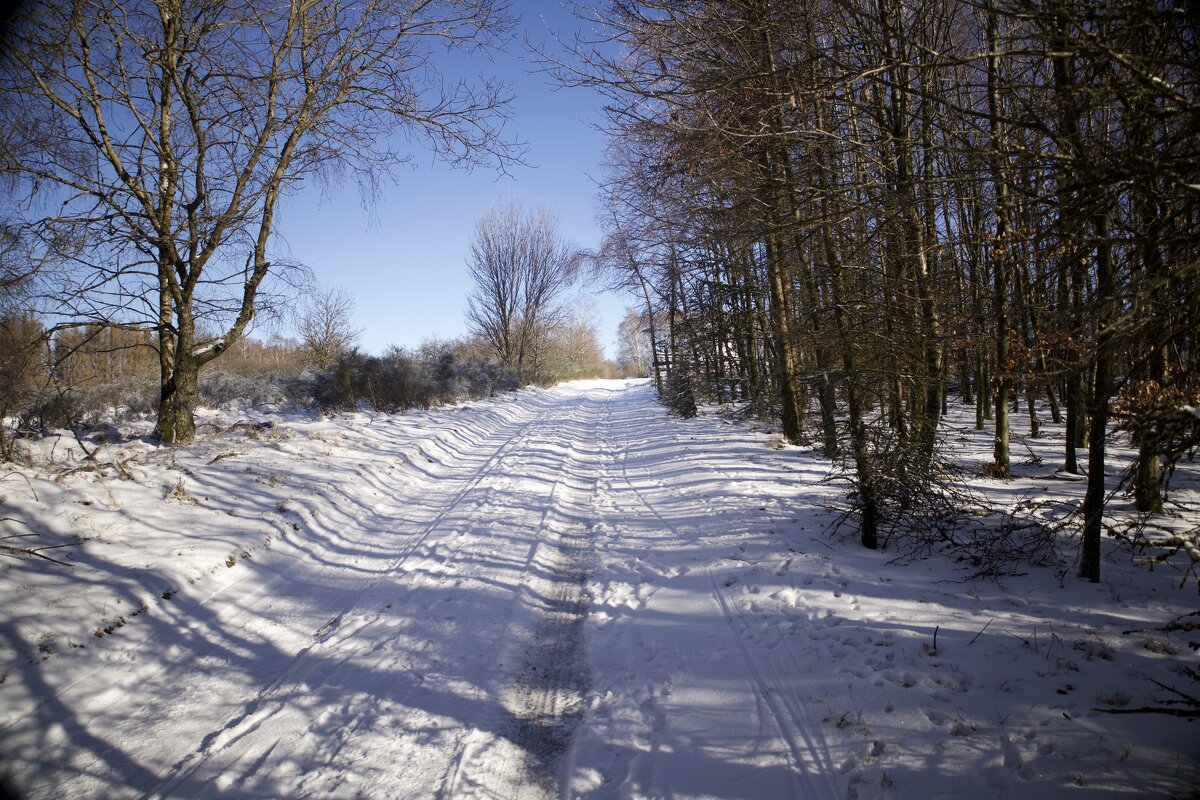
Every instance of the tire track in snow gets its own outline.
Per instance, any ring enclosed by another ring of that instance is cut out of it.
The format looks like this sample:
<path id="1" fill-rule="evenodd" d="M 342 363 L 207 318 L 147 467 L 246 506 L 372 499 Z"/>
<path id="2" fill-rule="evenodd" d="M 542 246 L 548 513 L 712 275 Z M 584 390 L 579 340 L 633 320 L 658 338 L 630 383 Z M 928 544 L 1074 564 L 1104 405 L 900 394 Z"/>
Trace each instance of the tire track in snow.
<path id="1" fill-rule="evenodd" d="M 710 579 L 713 599 L 746 667 L 758 705 L 769 713 L 779 734 L 787 746 L 793 767 L 801 783 L 804 798 L 835 798 L 841 796 L 835 769 L 826 744 L 818 728 L 812 724 L 802 701 L 787 689 L 786 671 L 746 640 L 745 632 L 750 629 L 736 605 L 725 595 L 710 567 L 707 571 Z M 680 542 L 688 538 L 651 503 L 630 477 L 628 462 L 631 442 L 626 434 L 621 450 L 620 477 L 640 504 L 667 530 Z M 702 467 L 711 474 L 719 475 L 729 482 L 739 482 L 736 477 L 705 461 Z M 759 658 L 767 658 L 773 682 L 765 678 Z"/>
<path id="2" fill-rule="evenodd" d="M 356 593 L 354 605 L 333 617 L 314 633 L 312 642 L 291 657 L 286 668 L 245 702 L 239 710 L 227 716 L 219 728 L 209 732 L 196 747 L 179 759 L 166 774 L 157 788 L 146 796 L 153 798 L 167 798 L 208 762 L 254 732 L 274 710 L 278 695 L 288 695 L 301 688 L 310 663 L 337 632 L 340 642 L 349 639 L 380 616 L 381 609 L 362 615 L 352 628 L 342 628 L 345 619 L 365 602 L 372 602 L 377 588 L 404 565 L 417 548 L 487 479 L 495 475 L 506 457 L 530 439 L 544 420 L 536 415 L 521 423 L 515 433 L 508 433 L 505 426 L 487 438 L 501 437 L 500 443 L 442 504 L 440 509 L 384 568 Z M 361 721 L 360 717 L 345 733 L 349 736 Z M 212 595 L 205 602 L 218 596 Z M 349 658 L 349 654 L 338 661 Z"/>
<path id="3" fill-rule="evenodd" d="M 769 654 L 751 646 L 746 640 L 746 633 L 750 628 L 741 611 L 732 600 L 728 598 L 710 568 L 709 572 L 713 593 L 727 625 L 735 637 L 749 674 L 755 685 L 758 701 L 766 706 L 776 720 L 792 754 L 793 761 L 804 776 L 805 786 L 805 798 L 834 798 L 842 796 L 838 781 L 834 779 L 835 769 L 823 736 L 814 735 L 816 728 L 811 722 L 803 701 L 787 689 L 786 674 Z M 768 682 L 759 661 L 761 657 L 768 662 L 774 681 Z M 816 776 L 805 765 L 804 753 L 808 753 L 818 770 Z M 824 785 L 816 783 L 819 778 Z"/>
<path id="4" fill-rule="evenodd" d="M 587 587 L 599 469 L 610 448 L 607 432 L 611 415 L 611 400 L 605 397 L 593 419 L 589 436 L 567 436 L 559 476 L 540 526 L 547 536 L 544 546 L 539 547 L 523 596 L 506 633 L 507 645 L 499 660 L 508 683 L 501 700 L 505 715 L 495 734 L 477 729 L 469 736 L 441 796 L 531 800 L 564 796 L 569 785 L 565 756 L 575 729 L 584 712 L 583 701 L 591 682 L 582 650 L 583 624 L 592 598 Z M 597 448 L 585 459 L 574 444 L 580 437 Z M 586 400 L 572 414 L 577 420 L 588 415 Z M 562 439 L 562 427 L 554 431 Z"/>

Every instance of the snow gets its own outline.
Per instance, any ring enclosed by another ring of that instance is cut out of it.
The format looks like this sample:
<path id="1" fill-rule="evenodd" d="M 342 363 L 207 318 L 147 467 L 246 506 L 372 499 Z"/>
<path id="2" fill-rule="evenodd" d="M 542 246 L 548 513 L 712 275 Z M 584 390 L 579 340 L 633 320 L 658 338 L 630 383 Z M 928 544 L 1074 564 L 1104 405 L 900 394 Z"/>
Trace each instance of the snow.
<path id="1" fill-rule="evenodd" d="M 30 558 L 0 560 L 0 764 L 24 797 L 1004 798 L 1186 796 L 1195 790 L 1200 740 L 1187 720 L 1161 715 L 1109 715 L 1096 708 L 1156 705 L 1171 696 L 1154 682 L 1194 690 L 1181 671 L 1197 661 L 1186 633 L 1153 630 L 1196 607 L 1196 588 L 1167 564 L 1150 571 L 1109 540 L 1102 584 L 1093 585 L 1042 567 L 998 582 L 969 579 L 970 569 L 939 556 L 897 563 L 897 552 L 861 550 L 850 529 L 828 530 L 844 484 L 829 479 L 828 462 L 803 447 L 773 449 L 770 432 L 708 412 L 691 421 L 668 417 L 645 382 L 593 381 L 519 393 L 447 409 L 394 416 L 362 412 L 331 417 L 208 414 L 196 444 L 168 450 L 139 439 L 104 446 L 91 465 L 70 436 L 38 443 L 29 464 L 0 472 L 2 535 L 37 533 L 9 544 L 68 545 L 45 553 L 73 567 Z M 1058 459 L 1052 424 L 1012 482 L 976 481 L 995 496 L 1077 503 L 1084 487 L 1076 482 L 1044 480 Z M 986 463 L 991 436 L 951 418 L 961 461 Z M 1183 464 L 1176 506 L 1195 525 L 1200 479 Z"/>

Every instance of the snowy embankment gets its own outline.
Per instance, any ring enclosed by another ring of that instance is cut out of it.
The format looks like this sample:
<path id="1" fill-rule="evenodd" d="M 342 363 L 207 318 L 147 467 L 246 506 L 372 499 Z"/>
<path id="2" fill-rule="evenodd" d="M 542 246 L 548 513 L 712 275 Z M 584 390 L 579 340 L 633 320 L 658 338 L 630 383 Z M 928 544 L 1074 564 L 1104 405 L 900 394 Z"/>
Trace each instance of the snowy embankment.
<path id="1" fill-rule="evenodd" d="M 54 468 L 4 467 L 2 535 L 37 534 L 11 543 L 69 546 L 44 552 L 73 566 L 25 558 L 0 562 L 0 766 L 26 797 L 933 797 L 1187 796 L 1196 786 L 1200 736 L 1185 720 L 1166 716 L 1102 714 L 1095 707 L 1153 705 L 1169 695 L 1153 681 L 1190 690 L 1180 670 L 1196 662 L 1188 632 L 1153 630 L 1196 607 L 1196 590 L 1169 569 L 1146 572 L 1115 546 L 1099 586 L 1036 568 L 1000 583 L 962 580 L 969 572 L 937 557 L 903 566 L 826 530 L 837 493 L 820 458 L 800 448 L 769 449 L 767 434 L 711 416 L 685 421 L 667 417 L 646 384 L 592 381 L 405 417 L 355 413 L 321 421 L 258 418 L 171 451 L 136 441 L 101 449 L 101 467 L 67 458 L 68 438 L 56 444 Z M 991 487 L 1014 496 L 1081 493 L 1078 483 L 1023 480 Z M 1186 474 L 1174 499 L 1195 516 L 1198 480 Z M 986 434 L 963 433 L 964 458 L 986 458 Z"/>

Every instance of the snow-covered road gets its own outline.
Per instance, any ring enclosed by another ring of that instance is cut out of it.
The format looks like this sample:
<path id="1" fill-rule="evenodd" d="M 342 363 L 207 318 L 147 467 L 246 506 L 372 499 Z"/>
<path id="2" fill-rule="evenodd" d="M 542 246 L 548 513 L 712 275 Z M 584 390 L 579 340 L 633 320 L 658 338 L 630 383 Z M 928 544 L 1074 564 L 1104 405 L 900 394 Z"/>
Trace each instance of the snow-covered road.
<path id="1" fill-rule="evenodd" d="M 276 481 L 291 480 L 304 535 L 291 537 L 155 608 L 115 635 L 141 641 L 56 690 L 5 734 L 52 795 L 183 797 L 242 796 L 281 797 L 549 797 L 566 793 L 573 774 L 613 787 L 665 770 L 668 783 L 700 777 L 665 749 L 636 760 L 628 746 L 638 739 L 668 742 L 664 719 L 674 700 L 663 683 L 635 709 L 641 720 L 603 718 L 586 728 L 589 746 L 572 755 L 569 746 L 592 692 L 592 662 L 583 646 L 585 621 L 595 605 L 598 627 L 608 630 L 614 616 L 651 604 L 601 655 L 603 697 L 651 689 L 643 662 L 655 656 L 640 625 L 662 625 L 650 594 L 667 577 L 651 552 L 616 541 L 620 532 L 672 531 L 709 513 L 684 487 L 696 481 L 695 464 L 678 463 L 663 416 L 647 389 L 615 385 L 538 393 L 484 414 L 443 415 L 449 430 L 418 433 L 401 418 L 369 420 L 375 463 L 352 463 L 334 435 L 325 465 L 303 447 L 281 449 L 298 460 L 293 471 L 281 460 L 269 465 Z M 778 727 L 779 701 L 764 704 L 758 676 L 747 676 L 744 699 L 720 684 L 719 671 L 698 675 L 694 707 L 680 733 L 698 740 L 687 757 L 705 759 L 702 791 L 739 796 L 780 796 L 804 785 L 792 731 Z M 670 606 L 676 628 L 669 646 L 735 635 L 718 591 L 704 571 L 667 591 L 691 594 L 700 580 L 702 608 Z M 234 455 L 219 470 L 191 470 L 185 491 L 192 497 L 248 494 Z M 728 749 L 743 731 L 754 731 L 753 754 Z M 604 734 L 618 721 L 627 742 L 614 748 Z M 368 422 L 352 417 L 346 424 L 361 437 Z"/>
<path id="2" fill-rule="evenodd" d="M 1134 735 L 1123 722 L 1080 722 L 1094 696 L 1072 705 L 1052 687 L 1087 683 L 1077 667 L 1047 660 L 1037 678 L 1006 680 L 986 662 L 1011 657 L 1021 618 L 1046 620 L 1036 592 L 1018 600 L 990 584 L 964 598 L 960 588 L 936 588 L 926 568 L 885 574 L 888 554 L 833 553 L 821 529 L 824 464 L 796 449 L 771 450 L 763 434 L 713 418 L 680 422 L 667 416 L 646 383 L 589 382 L 440 411 L 398 416 L 362 414 L 226 432 L 179 451 L 129 444 L 122 469 L 63 481 L 28 479 L 30 500 L 10 481 L 7 512 L 40 521 L 47 536 L 74 537 L 73 572 L 22 562 L 3 573 L 11 613 L 0 624 L 6 645 L 0 721 L 6 768 L 28 797 L 779 798 L 987 796 L 1052 796 Z M 1139 741 L 1137 757 L 1108 758 L 1109 784 L 1139 795 L 1185 781 L 1190 764 L 1164 744 L 1174 735 L 1170 720 Z M 1094 633 L 1107 610 L 1087 586 L 1083 597 L 1047 597 L 1043 603 Z M 976 635 L 989 619 L 1006 613 L 1004 632 Z M 1054 636 L 1065 650 L 1074 633 L 1062 627 Z M 941 657 L 926 637 L 939 624 Z M 1174 760 L 1175 775 L 1148 777 Z"/>

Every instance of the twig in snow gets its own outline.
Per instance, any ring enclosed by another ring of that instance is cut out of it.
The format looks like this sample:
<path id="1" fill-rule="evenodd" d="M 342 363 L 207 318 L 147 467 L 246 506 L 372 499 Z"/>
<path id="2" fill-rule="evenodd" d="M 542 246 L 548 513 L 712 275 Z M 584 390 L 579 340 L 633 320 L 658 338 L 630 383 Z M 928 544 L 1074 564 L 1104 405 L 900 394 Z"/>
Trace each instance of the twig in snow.
<path id="1" fill-rule="evenodd" d="M 1200 708 L 1186 708 L 1145 706 L 1143 707 L 1126 709 L 1122 708 L 1104 708 L 1094 707 L 1090 710 L 1110 714 L 1160 714 L 1190 718 L 1200 718 Z"/>
<path id="2" fill-rule="evenodd" d="M 123 461 L 118 459 L 111 462 L 116 466 L 119 471 L 121 479 L 130 481 L 134 480 L 133 475 L 128 470 L 126 465 L 129 459 Z"/>
<path id="3" fill-rule="evenodd" d="M 1006 630 L 1005 632 L 1021 641 L 1024 646 L 1030 649 L 1034 652 L 1039 652 L 1036 639 L 1036 630 L 1035 628 L 1031 635 L 1025 636 Z"/>
<path id="4" fill-rule="evenodd" d="M 1033 450 L 1028 444 L 1025 436 L 1021 436 L 1017 437 L 1011 437 L 1023 445 L 1030 455 L 1030 459 L 1029 463 L 1036 465 L 1043 463 L 1043 459 L 1033 451 Z"/>
<path id="5" fill-rule="evenodd" d="M 1065 645 L 1062 640 L 1052 629 L 1051 631 L 1051 640 L 1046 655 L 1046 660 L 1049 660 L 1056 643 L 1061 649 L 1065 649 Z"/>
<path id="6" fill-rule="evenodd" d="M 22 556 L 28 556 L 40 558 L 67 567 L 75 566 L 43 554 L 41 551 L 58 548 L 72 546 L 71 542 L 66 544 L 52 545 L 34 548 L 25 548 L 8 545 L 0 544 L 0 555 L 8 555 L 13 557 Z"/>
<path id="7" fill-rule="evenodd" d="M 975 635 L 969 643 L 968 641 L 968 646 L 972 645 L 986 630 L 994 620 L 994 618 L 989 620 L 981 630 Z"/>
<path id="8" fill-rule="evenodd" d="M 40 503 L 40 499 L 30 480 L 23 473 L 17 472 L 9 472 L 3 477 L 7 477 L 10 475 L 16 475 L 25 480 L 30 489 L 30 490 L 34 497 L 35 501 Z"/>

